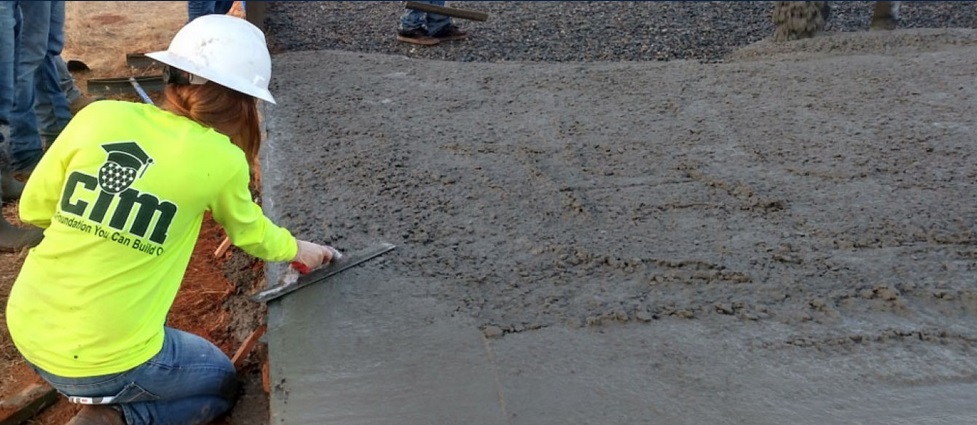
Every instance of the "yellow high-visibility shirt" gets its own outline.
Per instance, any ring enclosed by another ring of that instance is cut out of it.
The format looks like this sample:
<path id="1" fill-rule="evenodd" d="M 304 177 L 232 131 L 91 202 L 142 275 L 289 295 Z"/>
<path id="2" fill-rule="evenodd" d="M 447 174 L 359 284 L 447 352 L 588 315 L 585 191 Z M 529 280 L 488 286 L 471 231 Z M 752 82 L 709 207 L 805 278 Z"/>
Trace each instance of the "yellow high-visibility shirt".
<path id="1" fill-rule="evenodd" d="M 223 226 L 232 243 L 252 255 L 267 261 L 286 261 L 295 257 L 297 244 L 290 232 L 272 223 L 253 200 L 249 188 L 249 165 L 243 152 L 225 136 L 191 120 L 145 104 L 115 101 L 98 101 L 84 108 L 69 124 L 41 160 L 26 185 L 19 206 L 21 220 L 45 228 L 43 241 L 30 251 L 9 296 L 5 318 L 15 346 L 28 361 L 51 373 L 66 377 L 88 377 L 122 372 L 143 364 L 162 348 L 164 325 L 196 243 L 205 212 L 210 211 L 215 221 Z"/>

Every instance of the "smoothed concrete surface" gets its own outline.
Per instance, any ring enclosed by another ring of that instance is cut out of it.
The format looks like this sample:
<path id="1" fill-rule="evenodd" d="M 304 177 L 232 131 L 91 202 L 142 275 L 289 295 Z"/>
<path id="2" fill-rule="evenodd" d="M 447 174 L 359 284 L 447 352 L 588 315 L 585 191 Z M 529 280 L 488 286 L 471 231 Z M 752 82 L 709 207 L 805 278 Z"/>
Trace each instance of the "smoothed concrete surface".
<path id="1" fill-rule="evenodd" d="M 282 407 L 274 412 L 275 423 L 364 424 L 448 423 L 504 424 L 495 374 L 487 357 L 482 335 L 471 319 L 450 317 L 434 300 L 422 294 L 412 294 L 408 288 L 416 286 L 411 280 L 399 280 L 365 267 L 333 277 L 328 283 L 304 288 L 298 295 L 283 298 L 270 322 L 275 349 L 273 365 L 274 395 Z"/>
<path id="2" fill-rule="evenodd" d="M 274 57 L 276 106 L 265 108 L 269 141 L 264 150 L 264 207 L 301 238 L 332 243 L 348 252 L 382 240 L 398 244 L 398 250 L 270 304 L 268 340 L 272 367 L 272 424 L 956 424 L 977 423 L 971 395 L 977 387 L 977 290 L 977 242 L 973 226 L 977 219 L 977 146 L 973 140 L 977 47 L 928 43 L 923 50 L 831 51 L 766 60 L 754 49 L 745 61 L 727 63 L 505 64 L 450 63 L 331 51 L 289 53 Z M 279 266 L 270 266 L 268 276 L 273 282 Z"/>

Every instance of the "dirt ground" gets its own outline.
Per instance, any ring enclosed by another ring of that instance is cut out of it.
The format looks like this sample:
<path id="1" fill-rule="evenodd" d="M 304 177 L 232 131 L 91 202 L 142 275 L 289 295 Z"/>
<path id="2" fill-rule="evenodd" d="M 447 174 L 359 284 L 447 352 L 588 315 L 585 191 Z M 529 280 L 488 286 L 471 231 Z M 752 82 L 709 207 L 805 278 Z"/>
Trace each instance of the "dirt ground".
<path id="1" fill-rule="evenodd" d="M 262 264 L 232 247 L 220 257 L 213 256 L 224 236 L 222 229 L 208 217 L 205 222 L 181 290 L 171 311 L 168 325 L 201 335 L 218 345 L 229 356 L 234 355 L 244 339 L 263 322 L 264 308 L 247 299 L 246 295 L 264 285 Z M 66 10 L 66 46 L 62 56 L 66 60 L 82 60 L 91 70 L 75 74 L 76 84 L 85 93 L 87 79 L 147 75 L 158 73 L 159 69 L 130 69 L 126 63 L 126 53 L 143 52 L 166 49 L 170 39 L 186 20 L 186 2 L 68 2 Z M 242 367 L 241 376 L 244 383 L 244 394 L 229 417 L 217 423 L 238 425 L 251 424 L 266 424 L 268 415 L 267 397 L 262 388 L 260 370 L 265 352 L 264 344 L 259 344 Z M 0 400 L 40 380 L 23 362 L 9 338 L 3 314 L 4 308 L 0 310 Z M 0 307 L 5 306 L 7 296 L 27 252 L 10 254 L 0 252 Z M 30 422 L 36 425 L 60 424 L 66 422 L 78 408 L 61 399 Z M 3 213 L 10 222 L 17 223 L 17 204 L 4 204 Z M 138 101 L 138 97 L 132 94 L 110 97 Z"/>

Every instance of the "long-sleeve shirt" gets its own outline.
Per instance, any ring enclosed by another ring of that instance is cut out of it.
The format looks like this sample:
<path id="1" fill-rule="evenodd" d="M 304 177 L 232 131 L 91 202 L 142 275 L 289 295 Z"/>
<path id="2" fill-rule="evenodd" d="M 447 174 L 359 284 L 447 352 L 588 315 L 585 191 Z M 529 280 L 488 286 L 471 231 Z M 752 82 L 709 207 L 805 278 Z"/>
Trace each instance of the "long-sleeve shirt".
<path id="1" fill-rule="evenodd" d="M 73 119 L 43 157 L 27 183 L 19 205 L 20 219 L 45 229 L 43 241 L 30 251 L 9 296 L 6 312 L 7 325 L 15 345 L 28 361 L 51 373 L 66 377 L 86 377 L 117 373 L 136 367 L 156 354 L 162 346 L 166 316 L 174 300 L 194 248 L 205 212 L 210 211 L 234 244 L 250 254 L 267 261 L 287 261 L 294 257 L 298 248 L 292 234 L 271 222 L 254 202 L 249 189 L 249 165 L 243 152 L 221 133 L 151 105 L 114 101 L 99 101 L 88 106 Z"/>

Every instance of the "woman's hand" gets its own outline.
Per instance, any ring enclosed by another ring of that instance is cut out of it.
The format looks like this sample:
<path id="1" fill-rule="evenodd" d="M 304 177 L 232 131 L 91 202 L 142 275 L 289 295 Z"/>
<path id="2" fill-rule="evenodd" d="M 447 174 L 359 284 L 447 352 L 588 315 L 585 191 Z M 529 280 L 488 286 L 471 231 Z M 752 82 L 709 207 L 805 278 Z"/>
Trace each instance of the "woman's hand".
<path id="1" fill-rule="evenodd" d="M 297 240 L 298 249 L 295 257 L 292 261 L 292 266 L 296 268 L 300 273 L 305 274 L 323 264 L 325 264 L 340 256 L 337 250 L 331 247 L 301 240 Z"/>

